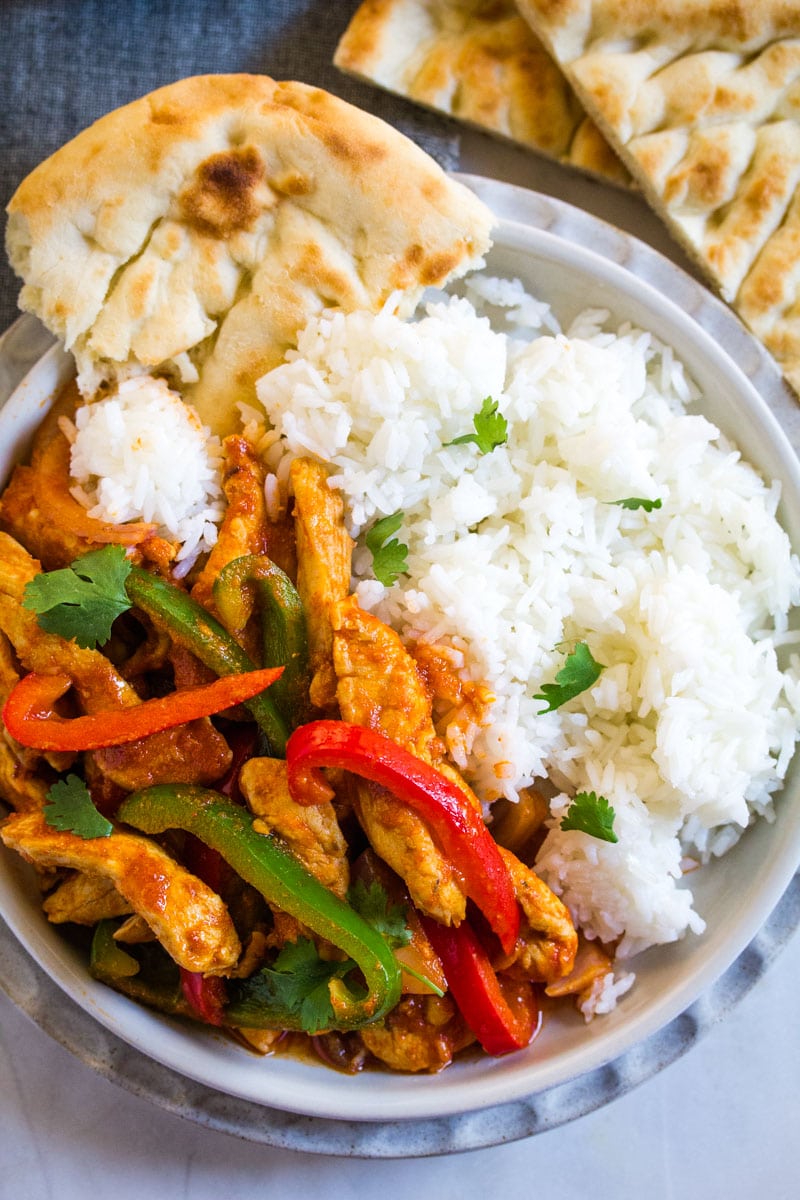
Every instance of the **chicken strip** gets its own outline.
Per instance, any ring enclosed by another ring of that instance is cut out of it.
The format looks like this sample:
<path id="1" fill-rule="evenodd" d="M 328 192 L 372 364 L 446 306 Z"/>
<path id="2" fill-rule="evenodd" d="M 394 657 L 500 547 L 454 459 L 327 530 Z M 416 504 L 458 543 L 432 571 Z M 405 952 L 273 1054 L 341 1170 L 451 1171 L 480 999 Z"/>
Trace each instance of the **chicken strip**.
<path id="1" fill-rule="evenodd" d="M 494 694 L 486 684 L 465 678 L 462 668 L 464 655 L 445 645 L 419 642 L 408 648 L 421 672 L 432 698 L 434 723 L 437 731 L 444 740 L 452 757 L 458 761 L 465 761 L 470 753 L 477 729 L 488 723 L 490 710 L 495 700 Z M 494 797 L 483 796 L 489 801 Z"/>
<path id="2" fill-rule="evenodd" d="M 312 682 L 310 688 L 311 703 L 324 714 L 335 715 L 337 681 L 333 665 L 333 640 L 332 611 L 335 604 L 348 595 L 350 589 L 352 542 L 344 527 L 342 498 L 328 483 L 326 471 L 320 464 L 308 459 L 295 459 L 291 465 L 290 485 L 294 495 L 294 510 L 297 544 L 297 587 L 306 615 Z"/>
<path id="3" fill-rule="evenodd" d="M 213 586 L 221 570 L 230 562 L 241 556 L 266 553 L 268 544 L 266 506 L 264 491 L 265 473 L 252 448 L 244 438 L 232 435 L 224 440 L 226 463 L 223 488 L 228 503 L 217 540 L 192 589 L 192 597 L 214 614 Z"/>
<path id="4" fill-rule="evenodd" d="M 45 804 L 48 789 L 46 783 L 31 770 L 25 767 L 6 740 L 0 740 L 0 797 L 15 810 L 22 812 L 41 809 Z"/>
<path id="5" fill-rule="evenodd" d="M 277 759 L 259 757 L 250 759 L 242 768 L 239 779 L 240 787 L 249 807 L 258 820 L 256 828 L 264 827 L 279 834 L 291 851 L 316 879 L 340 897 L 345 898 L 349 884 L 349 865 L 347 857 L 347 846 L 341 831 L 333 805 L 329 803 L 311 806 L 297 805 L 289 795 L 285 761 Z"/>
<path id="6" fill-rule="evenodd" d="M 549 984 L 545 990 L 548 997 L 559 998 L 570 995 L 575 997 L 576 1004 L 579 1009 L 591 1002 L 596 992 L 601 989 L 608 976 L 613 975 L 614 967 L 613 958 L 601 944 L 587 940 L 579 934 L 577 952 L 571 971 L 562 978 Z"/>
<path id="7" fill-rule="evenodd" d="M 500 853 L 510 872 L 523 917 L 520 931 L 514 951 L 502 964 L 497 964 L 500 969 L 519 967 L 526 977 L 549 984 L 565 977 L 572 971 L 578 946 L 578 937 L 568 910 L 564 904 L 536 874 L 509 850 L 500 846 Z"/>
<path id="8" fill-rule="evenodd" d="M 19 675 L 14 659 L 14 654 L 8 638 L 0 630 L 0 703 L 4 704 L 11 691 L 18 681 Z"/>
<path id="9" fill-rule="evenodd" d="M 100 875 L 77 872 L 70 875 L 44 899 L 43 909 L 52 924 L 70 923 L 92 926 L 101 920 L 126 915 L 132 912 L 131 905 L 119 892 L 111 879 Z"/>
<path id="10" fill-rule="evenodd" d="M 83 839 L 72 833 L 55 830 L 48 825 L 41 813 L 32 812 L 10 816 L 0 828 L 0 836 L 4 844 L 38 867 L 65 867 L 101 876 L 111 881 L 133 910 L 143 917 L 165 949 L 178 965 L 190 971 L 215 974 L 224 972 L 236 965 L 241 949 L 239 939 L 227 909 L 218 895 L 174 860 L 154 842 L 133 832 L 115 831 L 105 838 Z"/>
<path id="11" fill-rule="evenodd" d="M 426 826 L 417 815 L 397 801 L 391 793 L 374 784 L 358 783 L 353 790 L 356 815 L 374 850 L 405 882 L 414 906 L 444 925 L 459 924 L 466 916 L 466 897 L 457 871 L 440 852 Z"/>
<path id="12" fill-rule="evenodd" d="M 332 606 L 333 659 L 338 682 L 336 693 L 343 720 L 379 731 L 419 757 L 449 774 L 474 804 L 477 800 L 457 774 L 443 762 L 444 747 L 433 726 L 431 700 L 421 672 L 396 633 L 382 622 L 360 608 L 355 597 L 349 597 Z M 457 924 L 465 918 L 466 898 L 457 870 L 438 849 L 424 821 L 385 790 L 369 783 L 356 785 L 356 811 L 374 849 L 406 883 L 414 905 L 443 924 Z"/>
<path id="13" fill-rule="evenodd" d="M 337 679 L 337 700 L 344 719 L 379 731 L 427 762 L 438 762 L 444 757 L 444 744 L 435 731 L 432 716 L 432 699 L 421 671 L 396 632 L 376 617 L 361 608 L 355 596 L 349 596 L 332 607 L 332 622 L 334 633 L 334 663 Z"/>
<path id="14" fill-rule="evenodd" d="M 354 596 L 334 606 L 334 661 L 339 679 L 337 695 L 344 719 L 379 730 L 450 778 L 476 806 L 479 802 L 457 771 L 443 759 L 444 747 L 433 726 L 431 698 L 420 669 L 393 629 L 360 608 Z M 435 846 L 423 822 L 384 790 L 363 784 L 359 788 L 359 815 L 375 850 L 405 879 L 415 905 L 444 923 L 459 923 L 465 913 L 465 900 L 456 872 Z M 574 959 L 577 938 L 567 909 L 542 881 L 512 854 L 501 847 L 526 923 L 512 961 L 519 962 L 527 974 L 549 982 L 568 973 Z"/>
<path id="15" fill-rule="evenodd" d="M 113 934 L 113 940 L 125 945 L 136 945 L 148 943 L 156 940 L 152 930 L 145 920 L 138 914 L 134 913 L 117 926 Z"/>
<path id="16" fill-rule="evenodd" d="M 361 1039 L 371 1054 L 392 1069 L 411 1073 L 424 1072 L 435 1073 L 448 1066 L 457 1052 L 474 1040 L 449 996 L 441 997 L 405 996 L 383 1021 L 364 1027 L 360 1032 Z"/>
<path id="17" fill-rule="evenodd" d="M 449 778 L 477 811 L 481 811 L 480 801 L 460 774 L 446 758 L 446 744 L 437 732 L 433 718 L 433 696 L 426 674 L 406 647 L 397 633 L 378 618 L 362 609 L 354 595 L 332 606 L 332 621 L 334 632 L 334 662 L 337 678 L 337 698 L 343 719 L 381 732 Z"/>

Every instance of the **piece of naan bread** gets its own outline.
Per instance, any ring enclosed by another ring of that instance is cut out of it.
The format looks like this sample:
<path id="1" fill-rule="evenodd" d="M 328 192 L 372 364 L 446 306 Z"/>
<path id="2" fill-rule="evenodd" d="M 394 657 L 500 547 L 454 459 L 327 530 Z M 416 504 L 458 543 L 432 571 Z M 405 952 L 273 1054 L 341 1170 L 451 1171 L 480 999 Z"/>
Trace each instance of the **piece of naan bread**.
<path id="1" fill-rule="evenodd" d="M 776 358 L 791 385 L 800 392 L 800 21 L 799 0 L 728 0 L 718 5 L 701 0 L 518 0 L 520 9 L 556 59 L 588 109 L 642 187 L 646 197 L 711 282 Z"/>
<path id="2" fill-rule="evenodd" d="M 297 82 L 280 83 L 263 76 L 217 75 L 184 79 L 106 115 L 45 161 L 24 180 L 8 205 L 7 247 L 11 264 L 24 281 L 19 306 L 37 315 L 75 354 L 81 393 L 91 397 L 113 382 L 145 370 L 172 379 L 214 432 L 222 434 L 237 426 L 237 401 L 254 402 L 254 380 L 281 361 L 303 325 L 326 307 L 377 310 L 397 291 L 403 295 L 397 308 L 409 311 L 427 285 L 439 285 L 479 265 L 490 244 L 491 213 L 469 190 L 449 178 L 421 149 L 382 121 L 321 90 Z"/>
<path id="3" fill-rule="evenodd" d="M 583 109 L 565 78 L 518 12 L 513 0 L 366 0 L 354 15 L 335 52 L 334 62 L 342 71 L 476 127 L 511 140 L 548 157 L 620 184 L 631 182 L 628 173 Z"/>

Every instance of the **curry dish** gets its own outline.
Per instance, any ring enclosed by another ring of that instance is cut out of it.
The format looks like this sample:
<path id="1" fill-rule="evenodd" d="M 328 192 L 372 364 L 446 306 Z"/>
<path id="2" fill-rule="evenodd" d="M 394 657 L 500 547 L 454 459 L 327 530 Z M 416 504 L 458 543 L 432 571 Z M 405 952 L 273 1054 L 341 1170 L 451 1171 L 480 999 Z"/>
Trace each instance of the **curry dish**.
<path id="1" fill-rule="evenodd" d="M 216 544 L 183 580 L 174 576 L 176 546 L 142 522 L 118 526 L 92 519 L 70 493 L 69 448 L 63 425 L 81 399 L 69 384 L 41 424 L 27 464 L 16 467 L 0 502 L 0 672 L 6 729 L 0 745 L 0 790 L 11 812 L 1 827 L 2 840 L 36 867 L 48 921 L 80 931 L 94 977 L 154 1009 L 222 1028 L 260 1053 L 307 1039 L 322 1061 L 350 1072 L 375 1063 L 400 1071 L 438 1071 L 475 1042 L 491 1054 L 527 1046 L 538 1028 L 543 995 L 584 997 L 613 964 L 600 944 L 579 942 L 567 909 L 531 869 L 548 805 L 531 790 L 515 805 L 498 800 L 489 816 L 446 754 L 443 725 L 486 705 L 485 689 L 463 680 L 436 646 L 410 647 L 350 595 L 352 541 L 345 530 L 343 504 L 320 463 L 299 457 L 291 465 L 289 506 L 276 517 L 265 501 L 265 472 L 254 447 L 240 434 L 223 440 L 225 511 Z M 93 587 L 101 564 L 119 570 L 126 598 L 103 639 L 60 633 L 41 591 L 72 579 Z"/>

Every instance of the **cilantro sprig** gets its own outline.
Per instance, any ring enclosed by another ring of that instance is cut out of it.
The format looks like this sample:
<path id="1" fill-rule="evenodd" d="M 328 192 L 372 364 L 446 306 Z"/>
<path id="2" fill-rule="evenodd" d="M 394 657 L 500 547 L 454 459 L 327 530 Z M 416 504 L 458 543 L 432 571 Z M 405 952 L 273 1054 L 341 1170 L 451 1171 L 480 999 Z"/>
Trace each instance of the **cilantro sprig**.
<path id="1" fill-rule="evenodd" d="M 313 941 L 306 937 L 300 937 L 297 941 L 284 946 L 271 966 L 262 968 L 258 973 L 242 983 L 235 1001 L 236 1008 L 242 1012 L 247 1006 L 277 1008 L 295 1016 L 306 1033 L 317 1033 L 331 1027 L 336 1019 L 330 999 L 329 985 L 331 981 L 343 978 L 356 968 L 353 960 L 331 961 L 321 958 Z"/>
<path id="2" fill-rule="evenodd" d="M 606 798 L 591 791 L 576 794 L 561 821 L 561 831 L 576 830 L 587 834 L 597 839 L 617 844 L 618 838 L 613 829 L 615 811 Z"/>
<path id="3" fill-rule="evenodd" d="M 413 933 L 407 924 L 406 911 L 402 904 L 392 904 L 383 886 L 376 880 L 372 880 L 368 886 L 361 880 L 357 880 L 348 891 L 348 901 L 355 911 L 382 936 L 392 949 L 398 949 L 412 942 Z M 432 980 L 403 961 L 403 970 L 417 979 L 439 996 L 445 994 Z"/>
<path id="4" fill-rule="evenodd" d="M 589 688 L 596 682 L 604 668 L 604 664 L 598 663 L 593 657 L 587 643 L 582 641 L 576 644 L 574 650 L 567 655 L 564 665 L 556 675 L 555 682 L 543 684 L 540 692 L 535 694 L 533 698 L 544 701 L 548 707 L 540 710 L 540 715 L 557 709 Z"/>
<path id="5" fill-rule="evenodd" d="M 69 774 L 65 779 L 57 781 L 47 792 L 47 802 L 43 809 L 44 819 L 49 826 L 62 832 L 71 832 L 86 840 L 110 836 L 113 831 L 113 825 L 96 808 L 85 784 L 77 775 Z"/>
<path id="6" fill-rule="evenodd" d="M 392 585 L 400 575 L 407 571 L 407 563 L 408 547 L 392 536 L 401 528 L 405 513 L 399 511 L 375 522 L 366 534 L 365 543 L 373 558 L 373 569 L 376 579 L 387 587 Z"/>
<path id="7" fill-rule="evenodd" d="M 393 949 L 408 944 L 412 938 L 412 934 L 406 923 L 406 914 L 403 904 L 391 904 L 385 889 L 377 880 L 372 880 L 368 886 L 361 880 L 357 880 L 348 891 L 347 898 L 351 907 L 388 942 Z"/>
<path id="8" fill-rule="evenodd" d="M 480 410 L 473 418 L 474 432 L 459 436 L 444 445 L 451 446 L 475 443 L 481 454 L 487 454 L 507 441 L 508 434 L 506 418 L 498 410 L 498 403 L 489 396 L 484 399 Z"/>
<path id="9" fill-rule="evenodd" d="M 124 587 L 132 566 L 122 546 L 110 545 L 86 554 L 72 563 L 69 567 L 39 574 L 26 585 L 22 601 L 23 607 L 36 613 L 41 628 L 69 640 L 84 648 L 94 648 L 108 641 L 114 620 L 132 606 Z"/>
<path id="10" fill-rule="evenodd" d="M 278 1008 L 296 1018 L 302 1029 L 311 1034 L 318 1033 L 331 1027 L 335 1022 L 335 1014 L 330 998 L 330 982 L 339 979 L 345 979 L 358 969 L 351 958 L 332 961 L 321 957 L 314 942 L 305 936 L 295 942 L 285 944 L 271 965 L 236 985 L 233 1008 L 241 1018 L 249 1009 Z M 406 923 L 405 909 L 402 904 L 392 904 L 382 884 L 373 880 L 368 886 L 359 880 L 348 890 L 348 901 L 353 909 L 382 936 L 392 949 L 408 944 L 413 936 Z M 433 982 L 403 963 L 403 969 L 414 975 L 440 996 L 444 993 Z M 358 985 L 348 978 L 348 985 L 355 990 Z"/>
<path id="11" fill-rule="evenodd" d="M 662 500 L 659 498 L 652 500 L 635 497 L 630 497 L 610 502 L 626 510 L 635 511 L 633 510 L 641 509 L 648 513 L 662 508 Z"/>

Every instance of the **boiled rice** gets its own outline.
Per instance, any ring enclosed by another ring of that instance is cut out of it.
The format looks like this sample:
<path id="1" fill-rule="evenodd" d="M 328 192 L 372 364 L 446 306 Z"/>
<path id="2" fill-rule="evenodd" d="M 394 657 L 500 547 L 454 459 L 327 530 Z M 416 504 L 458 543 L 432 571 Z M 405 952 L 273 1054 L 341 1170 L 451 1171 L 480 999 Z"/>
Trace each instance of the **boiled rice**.
<path id="1" fill-rule="evenodd" d="M 550 827 L 536 865 L 590 937 L 620 941 L 619 958 L 704 928 L 681 870 L 688 853 L 703 861 L 729 848 L 756 813 L 769 816 L 797 740 L 800 699 L 799 664 L 778 663 L 778 648 L 793 641 L 787 616 L 800 597 L 800 567 L 776 518 L 780 488 L 761 479 L 708 420 L 686 409 L 699 395 L 672 352 L 642 329 L 610 326 L 607 312 L 587 311 L 563 334 L 549 309 L 513 281 L 476 277 L 469 298 L 434 298 L 413 325 L 396 319 L 390 302 L 380 314 L 329 312 L 311 321 L 285 363 L 260 380 L 257 391 L 273 429 L 264 440 L 269 466 L 284 489 L 292 456 L 311 454 L 330 465 L 331 483 L 344 492 L 350 534 L 358 540 L 353 566 L 359 600 L 413 642 L 443 642 L 496 697 L 486 725 L 449 731 L 450 749 L 481 796 L 516 798 L 521 788 L 547 778 L 555 789 Z M 562 708 L 544 715 L 534 694 L 554 679 L 568 650 L 582 639 L 605 668 L 595 686 Z M 374 580 L 362 533 L 375 519 L 403 511 L 400 539 L 408 544 L 408 572 L 389 589 Z M 560 817 L 575 792 L 595 790 L 615 808 L 616 845 L 560 828 Z M 473 428 L 473 418 L 489 395 L 509 422 L 507 443 L 484 455 L 473 445 L 448 444 Z M 602 1012 L 630 983 L 611 978 L 593 1003 Z M 662 501 L 660 510 L 627 510 L 613 502 L 632 497 Z"/>
<path id="2" fill-rule="evenodd" d="M 223 511 L 221 495 L 221 448 L 193 411 L 161 380 L 142 375 L 122 382 L 114 395 L 77 408 L 72 436 L 71 472 L 77 483 L 73 494 L 87 507 L 89 516 L 116 523 L 138 520 L 156 523 L 162 536 L 179 542 L 176 575 L 186 574 L 200 554 L 214 545 Z"/>

